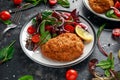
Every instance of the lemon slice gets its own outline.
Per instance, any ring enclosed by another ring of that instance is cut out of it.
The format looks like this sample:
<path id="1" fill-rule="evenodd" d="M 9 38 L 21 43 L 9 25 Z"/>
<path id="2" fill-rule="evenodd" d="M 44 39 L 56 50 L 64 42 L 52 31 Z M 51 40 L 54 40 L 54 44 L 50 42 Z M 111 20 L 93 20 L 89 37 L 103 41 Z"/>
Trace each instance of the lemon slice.
<path id="1" fill-rule="evenodd" d="M 80 27 L 82 26 L 78 25 L 75 27 L 75 30 L 76 34 L 86 42 L 88 43 L 92 41 L 93 40 L 93 36 L 88 32 L 82 28 Z"/>

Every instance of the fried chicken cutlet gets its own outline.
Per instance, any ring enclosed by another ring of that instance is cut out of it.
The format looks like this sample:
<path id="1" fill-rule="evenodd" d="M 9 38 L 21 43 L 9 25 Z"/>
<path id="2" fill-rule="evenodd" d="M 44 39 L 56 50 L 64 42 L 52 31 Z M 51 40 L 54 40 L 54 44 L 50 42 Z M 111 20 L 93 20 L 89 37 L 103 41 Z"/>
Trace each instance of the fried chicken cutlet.
<path id="1" fill-rule="evenodd" d="M 112 0 L 88 0 L 89 2 L 90 7 L 96 12 L 99 13 L 103 13 L 110 9 L 111 6 L 114 6 L 114 1 Z"/>
<path id="2" fill-rule="evenodd" d="M 63 33 L 56 37 L 51 39 L 43 45 L 41 47 L 42 54 L 46 57 L 51 59 L 53 60 L 65 62 L 74 60 L 81 56 L 83 53 L 84 45 L 82 41 L 76 34 L 72 33 Z"/>

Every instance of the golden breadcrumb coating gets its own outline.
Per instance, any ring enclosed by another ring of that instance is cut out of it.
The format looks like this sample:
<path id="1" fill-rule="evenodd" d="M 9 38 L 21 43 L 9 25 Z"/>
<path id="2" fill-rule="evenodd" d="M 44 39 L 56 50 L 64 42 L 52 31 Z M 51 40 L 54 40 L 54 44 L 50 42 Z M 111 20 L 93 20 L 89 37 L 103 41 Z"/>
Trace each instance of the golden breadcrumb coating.
<path id="1" fill-rule="evenodd" d="M 49 58 L 54 60 L 66 62 L 67 61 L 71 61 L 76 59 L 82 55 L 83 53 L 84 45 L 82 41 L 76 34 L 72 33 L 64 33 L 56 37 L 51 39 L 43 45 L 42 44 L 41 50 L 44 56 L 48 57 Z"/>
<path id="2" fill-rule="evenodd" d="M 96 12 L 99 13 L 104 13 L 108 10 L 109 10 L 111 6 L 114 6 L 114 1 L 112 0 L 88 0 L 89 2 L 90 7 Z"/>

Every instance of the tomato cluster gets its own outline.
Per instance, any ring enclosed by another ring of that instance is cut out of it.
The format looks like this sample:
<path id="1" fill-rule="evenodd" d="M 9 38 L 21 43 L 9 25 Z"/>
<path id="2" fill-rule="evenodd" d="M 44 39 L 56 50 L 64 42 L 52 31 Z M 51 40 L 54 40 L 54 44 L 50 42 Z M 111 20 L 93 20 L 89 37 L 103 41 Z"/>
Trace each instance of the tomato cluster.
<path id="1" fill-rule="evenodd" d="M 32 36 L 31 39 L 33 43 L 38 43 L 40 40 L 40 35 L 36 33 L 36 28 L 34 26 L 30 26 L 27 28 L 27 32 Z"/>

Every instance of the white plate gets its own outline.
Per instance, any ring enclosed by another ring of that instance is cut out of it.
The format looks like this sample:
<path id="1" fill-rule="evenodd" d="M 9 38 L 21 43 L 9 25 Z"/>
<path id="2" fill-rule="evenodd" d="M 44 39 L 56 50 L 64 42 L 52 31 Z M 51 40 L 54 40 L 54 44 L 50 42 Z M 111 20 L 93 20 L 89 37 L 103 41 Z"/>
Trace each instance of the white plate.
<path id="1" fill-rule="evenodd" d="M 24 25 L 21 31 L 20 36 L 20 43 L 23 50 L 28 57 L 34 61 L 40 64 L 45 66 L 59 68 L 71 66 L 79 63 L 85 59 L 91 54 L 94 49 L 96 41 L 96 37 L 95 32 L 91 23 L 83 17 L 81 15 L 80 18 L 81 22 L 82 22 L 89 26 L 88 32 L 89 31 L 94 37 L 94 38 L 92 42 L 88 44 L 86 44 L 83 52 L 83 55 L 81 56 L 77 59 L 73 61 L 67 62 L 59 62 L 51 60 L 46 58 L 41 54 L 40 49 L 36 50 L 35 52 L 31 51 L 28 50 L 28 48 L 27 50 L 25 46 L 27 37 L 28 36 L 27 29 L 31 24 L 32 26 L 32 19 L 27 23 Z"/>
<path id="2" fill-rule="evenodd" d="M 104 13 L 102 14 L 97 13 L 91 9 L 91 6 L 90 8 L 88 0 L 83 0 L 83 4 L 84 4 L 86 8 L 96 15 L 105 19 L 112 21 L 120 21 L 120 19 L 118 19 L 106 17 Z"/>

